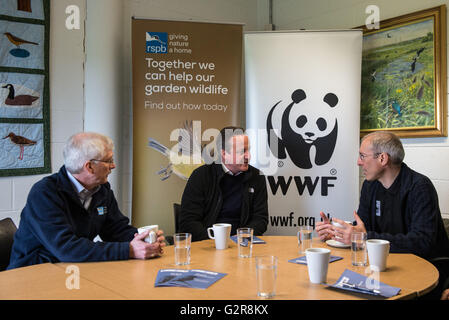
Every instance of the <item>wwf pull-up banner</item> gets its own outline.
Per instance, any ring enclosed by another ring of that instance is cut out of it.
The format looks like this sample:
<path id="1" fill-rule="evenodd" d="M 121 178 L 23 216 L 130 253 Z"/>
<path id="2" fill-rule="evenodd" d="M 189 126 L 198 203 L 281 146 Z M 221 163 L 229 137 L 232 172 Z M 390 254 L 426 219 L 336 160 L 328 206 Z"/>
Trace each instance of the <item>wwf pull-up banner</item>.
<path id="1" fill-rule="evenodd" d="M 179 203 L 187 180 L 193 170 L 203 164 L 212 162 L 217 153 L 213 153 L 215 146 L 215 137 L 222 127 L 240 123 L 239 113 L 242 55 L 242 24 L 213 23 L 140 19 L 134 18 L 132 22 L 133 98 L 133 176 L 132 217 L 133 225 L 139 226 L 157 223 L 167 236 L 174 232 L 174 224 L 173 203 Z"/>
<path id="2" fill-rule="evenodd" d="M 345 220 L 353 220 L 353 212 L 357 209 L 359 189 L 359 171 L 356 164 L 359 144 L 362 34 L 359 30 L 342 31 L 257 32 L 244 34 L 247 130 L 250 135 L 252 163 L 266 174 L 269 200 L 269 222 L 267 234 L 278 235 L 295 235 L 301 225 L 314 226 L 320 219 L 320 211 L 331 217 L 335 217 Z"/>

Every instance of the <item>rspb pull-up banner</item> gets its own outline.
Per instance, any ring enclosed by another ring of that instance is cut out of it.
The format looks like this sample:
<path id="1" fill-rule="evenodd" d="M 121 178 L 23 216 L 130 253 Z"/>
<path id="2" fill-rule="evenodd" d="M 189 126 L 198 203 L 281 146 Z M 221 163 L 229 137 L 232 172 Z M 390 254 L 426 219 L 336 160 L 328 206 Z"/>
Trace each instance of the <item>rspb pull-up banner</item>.
<path id="1" fill-rule="evenodd" d="M 345 220 L 353 220 L 353 212 L 357 209 L 359 196 L 359 170 L 356 164 L 359 143 L 362 36 L 361 30 L 334 31 L 257 32 L 244 34 L 247 130 L 250 135 L 252 163 L 266 174 L 269 202 L 269 223 L 266 235 L 294 235 L 302 225 L 315 226 L 320 219 L 320 210 L 330 217 L 335 217 Z"/>
<path id="2" fill-rule="evenodd" d="M 168 235 L 174 232 L 174 224 L 173 203 L 179 203 L 187 180 L 194 169 L 205 163 L 210 163 L 214 158 L 215 137 L 222 127 L 240 123 L 239 114 L 242 59 L 242 24 L 215 23 L 142 19 L 133 18 L 132 26 L 133 140 L 133 176 L 132 215 L 133 225 L 140 226 L 157 223 Z"/>

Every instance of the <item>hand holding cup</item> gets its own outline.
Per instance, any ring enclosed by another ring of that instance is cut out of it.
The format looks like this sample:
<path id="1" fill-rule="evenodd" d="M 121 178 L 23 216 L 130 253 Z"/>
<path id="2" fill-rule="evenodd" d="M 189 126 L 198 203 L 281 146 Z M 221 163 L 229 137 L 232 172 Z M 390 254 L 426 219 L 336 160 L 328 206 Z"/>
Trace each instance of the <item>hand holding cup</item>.
<path id="1" fill-rule="evenodd" d="M 151 231 L 147 230 L 139 234 L 139 233 L 134 234 L 134 238 L 129 244 L 129 258 L 142 259 L 146 259 L 155 257 L 160 255 L 164 253 L 163 248 L 166 245 L 164 240 L 163 231 L 159 229 L 156 233 L 156 242 L 152 243 L 147 243 L 145 240 L 149 235 Z"/>

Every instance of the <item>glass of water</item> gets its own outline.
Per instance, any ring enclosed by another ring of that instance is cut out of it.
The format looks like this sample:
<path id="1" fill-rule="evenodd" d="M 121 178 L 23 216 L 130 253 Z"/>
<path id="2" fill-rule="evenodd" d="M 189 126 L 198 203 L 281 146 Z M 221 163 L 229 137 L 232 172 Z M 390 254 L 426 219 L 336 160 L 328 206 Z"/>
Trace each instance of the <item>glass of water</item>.
<path id="1" fill-rule="evenodd" d="M 313 227 L 309 226 L 301 226 L 297 234 L 298 238 L 299 254 L 305 254 L 306 250 L 307 249 L 312 248 Z"/>
<path id="2" fill-rule="evenodd" d="M 254 232 L 252 228 L 240 228 L 238 229 L 237 229 L 238 251 L 239 257 L 245 258 L 249 258 L 252 256 L 253 236 L 253 232 Z"/>
<path id="3" fill-rule="evenodd" d="M 363 232 L 353 232 L 351 235 L 351 255 L 352 265 L 355 266 L 366 266 L 367 264 L 367 252 L 366 247 L 367 233 Z"/>
<path id="4" fill-rule="evenodd" d="M 175 264 L 178 265 L 186 265 L 190 264 L 190 252 L 192 235 L 189 233 L 176 233 L 175 235 L 174 233 Z"/>
<path id="5" fill-rule="evenodd" d="M 270 298 L 275 296 L 276 288 L 277 271 L 278 259 L 276 256 L 255 256 L 256 266 L 257 292 L 258 296 L 266 298 Z"/>

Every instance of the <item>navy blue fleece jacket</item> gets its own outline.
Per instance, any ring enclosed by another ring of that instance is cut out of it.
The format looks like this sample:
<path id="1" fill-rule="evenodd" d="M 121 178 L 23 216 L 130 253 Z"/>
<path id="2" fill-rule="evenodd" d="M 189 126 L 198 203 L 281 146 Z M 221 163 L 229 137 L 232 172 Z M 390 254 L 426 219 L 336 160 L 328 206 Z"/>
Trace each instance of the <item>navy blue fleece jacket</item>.
<path id="1" fill-rule="evenodd" d="M 122 260 L 129 259 L 129 244 L 137 230 L 129 224 L 129 219 L 121 213 L 109 183 L 101 185 L 99 191 L 94 194 L 88 210 L 83 207 L 74 188 L 69 179 L 64 165 L 59 172 L 44 178 L 35 184 L 29 193 L 26 205 L 22 211 L 19 227 L 15 235 L 8 269 L 49 262 L 76 262 Z M 92 242 L 97 235 L 101 237 L 104 242 Z"/>

